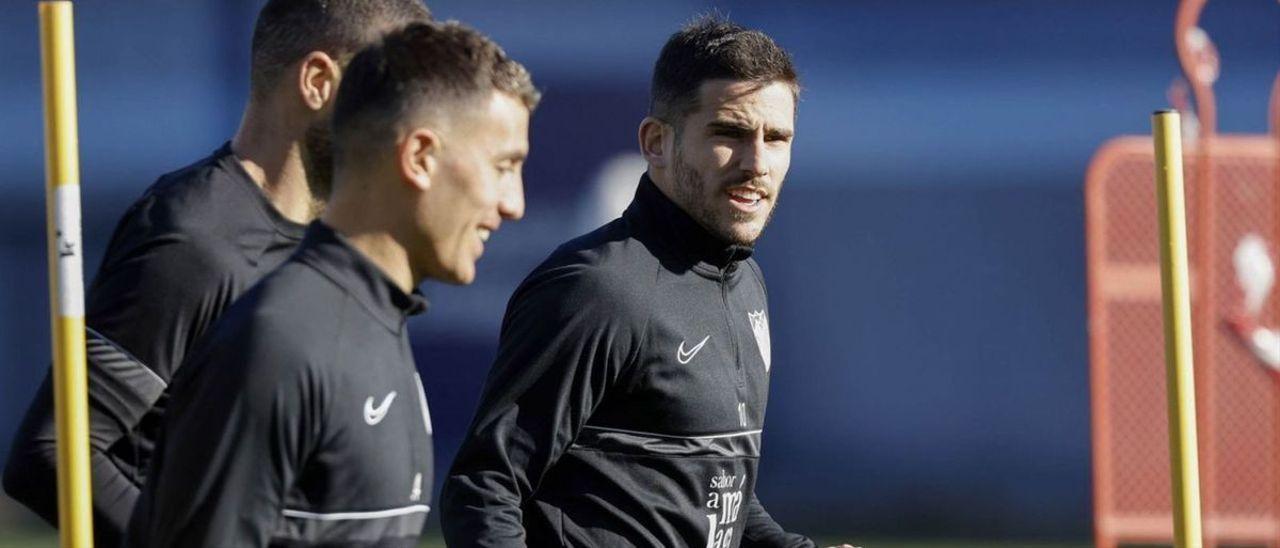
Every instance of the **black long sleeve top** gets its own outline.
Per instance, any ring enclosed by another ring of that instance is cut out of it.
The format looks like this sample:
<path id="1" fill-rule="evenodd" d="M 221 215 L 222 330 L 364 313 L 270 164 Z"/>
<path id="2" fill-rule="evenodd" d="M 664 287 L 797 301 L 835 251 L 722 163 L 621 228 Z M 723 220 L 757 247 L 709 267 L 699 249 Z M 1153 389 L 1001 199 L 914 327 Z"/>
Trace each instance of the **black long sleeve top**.
<path id="1" fill-rule="evenodd" d="M 108 548 L 118 546 L 142 484 L 162 411 L 161 397 L 191 346 L 239 295 L 287 258 L 302 237 L 306 227 L 282 217 L 237 161 L 228 143 L 205 159 L 159 178 L 127 211 L 117 225 L 101 265 L 86 294 L 86 326 L 92 485 L 95 545 Z M 56 432 L 51 381 L 48 374 L 16 432 L 4 473 L 4 491 L 52 524 L 58 525 Z"/>
<path id="2" fill-rule="evenodd" d="M 450 546 L 807 546 L 810 540 L 784 531 L 766 512 L 754 494 L 771 363 L 766 292 L 762 274 L 746 247 L 728 245 L 714 238 L 644 177 L 634 200 L 620 219 L 560 247 L 527 277 L 511 298 L 503 324 L 498 353 L 468 435 L 446 479 L 441 502 L 443 531 Z"/>
<path id="3" fill-rule="evenodd" d="M 418 293 L 406 294 L 332 229 L 317 221 L 292 258 L 239 299 L 194 350 L 175 378 L 152 466 L 128 530 L 128 546 L 416 546 L 428 512 L 432 477 L 431 426 L 425 393 L 415 367 L 407 335 L 406 320 L 426 307 Z"/>

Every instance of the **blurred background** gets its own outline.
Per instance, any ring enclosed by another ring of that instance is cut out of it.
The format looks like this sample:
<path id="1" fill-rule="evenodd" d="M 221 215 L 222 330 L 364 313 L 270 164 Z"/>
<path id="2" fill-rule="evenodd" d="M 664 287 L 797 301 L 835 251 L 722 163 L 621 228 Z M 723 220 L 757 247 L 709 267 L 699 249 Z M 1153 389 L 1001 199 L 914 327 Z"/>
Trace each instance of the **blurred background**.
<path id="1" fill-rule="evenodd" d="M 533 118 L 525 221 L 506 225 L 490 243 L 474 287 L 424 286 L 433 309 L 412 323 L 415 351 L 431 403 L 438 463 L 451 463 L 487 372 L 505 302 L 522 277 L 560 242 L 603 223 L 627 202 L 640 169 L 634 157 L 636 126 L 645 113 L 651 65 L 668 34 L 696 15 L 716 8 L 740 23 L 766 31 L 793 53 L 804 84 L 792 165 L 775 219 L 758 246 L 757 257 L 769 281 L 775 365 L 758 494 L 778 521 L 797 531 L 834 538 L 1087 543 L 1092 535 L 1082 187 L 1087 163 L 1095 149 L 1113 135 L 1149 133 L 1149 112 L 1167 106 L 1166 89 L 1179 71 L 1173 49 L 1174 0 L 976 0 L 539 2 L 429 1 L 436 17 L 460 19 L 486 32 L 531 69 L 546 98 Z M 260 0 L 75 2 L 86 276 L 92 278 L 116 219 L 155 177 L 206 155 L 233 135 L 248 88 L 249 41 Z M 0 256 L 0 460 L 47 366 L 49 350 L 40 75 L 35 2 L 5 2 L 0 14 Z M 1201 22 L 1221 51 L 1222 75 L 1217 85 L 1220 132 L 1264 133 L 1270 84 L 1280 66 L 1280 6 L 1272 0 L 1210 1 Z M 50 531 L 24 509 L 0 494 L 0 542 Z"/>

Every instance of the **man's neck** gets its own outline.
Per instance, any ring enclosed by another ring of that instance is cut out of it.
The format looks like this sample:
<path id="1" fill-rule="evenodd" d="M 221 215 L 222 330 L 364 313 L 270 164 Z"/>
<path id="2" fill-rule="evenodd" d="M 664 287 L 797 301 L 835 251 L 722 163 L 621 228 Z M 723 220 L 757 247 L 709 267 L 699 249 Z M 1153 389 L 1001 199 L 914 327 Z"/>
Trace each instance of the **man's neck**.
<path id="1" fill-rule="evenodd" d="M 248 174 L 261 189 L 276 209 L 287 219 L 302 224 L 309 222 L 316 217 L 313 197 L 306 178 L 306 170 L 302 158 L 302 141 L 305 131 L 284 122 L 279 115 L 273 116 L 257 105 L 252 104 L 246 110 L 239 128 L 232 140 L 232 151 Z"/>
<path id="2" fill-rule="evenodd" d="M 329 204 L 321 218 L 324 223 L 346 238 L 348 242 L 378 268 L 405 293 L 410 293 L 419 281 L 412 269 L 407 249 L 387 225 L 385 214 L 378 214 L 379 208 L 369 201 L 335 195 L 334 200 Z"/>

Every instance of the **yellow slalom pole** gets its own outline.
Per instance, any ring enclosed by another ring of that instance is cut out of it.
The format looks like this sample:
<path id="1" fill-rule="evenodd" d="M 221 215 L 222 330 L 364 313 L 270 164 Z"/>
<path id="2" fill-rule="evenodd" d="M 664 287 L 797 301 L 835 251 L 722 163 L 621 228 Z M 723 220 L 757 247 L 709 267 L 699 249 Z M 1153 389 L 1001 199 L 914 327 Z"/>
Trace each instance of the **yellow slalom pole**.
<path id="1" fill-rule="evenodd" d="M 1202 545 L 1194 379 L 1193 370 L 1189 278 L 1180 127 L 1179 113 L 1169 110 L 1153 113 L 1153 122 L 1160 231 L 1160 247 L 1168 401 L 1168 414 L 1176 547 L 1198 547 Z"/>
<path id="2" fill-rule="evenodd" d="M 72 2 L 64 0 L 39 2 L 42 69 L 44 89 L 48 243 L 54 366 L 53 370 L 57 432 L 59 524 L 61 543 L 63 548 L 92 546 L 92 523 L 84 312 L 82 264 L 80 195 Z"/>

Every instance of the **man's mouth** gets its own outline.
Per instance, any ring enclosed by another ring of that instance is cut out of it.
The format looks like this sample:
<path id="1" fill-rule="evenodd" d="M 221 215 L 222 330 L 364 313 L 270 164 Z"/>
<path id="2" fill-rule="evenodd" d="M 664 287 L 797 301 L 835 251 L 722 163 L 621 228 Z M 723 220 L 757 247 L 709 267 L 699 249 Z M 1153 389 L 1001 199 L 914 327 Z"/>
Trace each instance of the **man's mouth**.
<path id="1" fill-rule="evenodd" d="M 740 209 L 746 211 L 754 211 L 758 209 L 763 200 L 767 198 L 767 194 L 761 190 L 751 187 L 738 186 L 727 189 L 726 192 L 733 204 Z"/>

